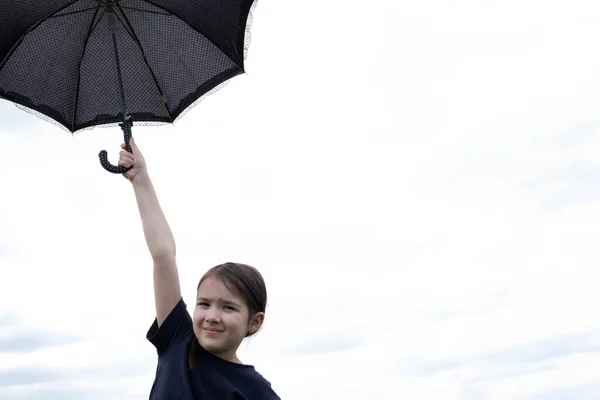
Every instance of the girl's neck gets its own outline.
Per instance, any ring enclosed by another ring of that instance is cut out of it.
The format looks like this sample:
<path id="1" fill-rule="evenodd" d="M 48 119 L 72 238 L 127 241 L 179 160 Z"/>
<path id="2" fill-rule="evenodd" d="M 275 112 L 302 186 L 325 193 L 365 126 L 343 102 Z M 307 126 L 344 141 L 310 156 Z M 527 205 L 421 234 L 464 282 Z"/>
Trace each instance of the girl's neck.
<path id="1" fill-rule="evenodd" d="M 220 353 L 222 354 L 212 353 L 212 352 L 210 353 L 226 361 L 238 364 L 243 364 L 239 359 L 235 351 L 233 354 L 229 354 L 225 353 L 226 354 Z"/>

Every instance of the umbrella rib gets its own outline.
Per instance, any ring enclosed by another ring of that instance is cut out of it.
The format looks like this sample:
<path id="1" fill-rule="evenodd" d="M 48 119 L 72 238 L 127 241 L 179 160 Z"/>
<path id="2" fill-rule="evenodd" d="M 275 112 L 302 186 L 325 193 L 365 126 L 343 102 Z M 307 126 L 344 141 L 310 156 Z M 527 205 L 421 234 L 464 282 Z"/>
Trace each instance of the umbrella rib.
<path id="1" fill-rule="evenodd" d="M 71 128 L 71 132 L 75 132 L 75 122 L 77 113 L 79 93 L 80 89 L 81 75 L 81 66 L 82 62 L 87 46 L 89 39 L 91 35 L 102 19 L 104 15 L 104 10 L 98 19 L 98 21 L 95 25 L 94 23 L 98 14 L 98 11 L 102 4 L 98 4 L 95 11 L 90 24 L 83 46 L 77 69 L 77 79 L 76 90 L 74 100 L 74 104 L 72 118 Z"/>
<path id="2" fill-rule="evenodd" d="M 132 7 L 124 6 L 119 5 L 119 9 L 120 8 L 131 10 L 148 13 L 167 16 L 171 16 L 174 14 L 167 12 L 160 12 L 148 10 L 145 10 L 137 8 Z"/>
<path id="3" fill-rule="evenodd" d="M 18 48 L 26 36 L 35 29 L 42 23 L 44 22 L 55 14 L 67 8 L 79 0 L 73 0 L 57 10 L 52 12 L 47 16 L 39 20 L 35 23 L 21 35 L 8 52 L 4 58 L 0 63 L 0 71 L 17 48 Z"/>
<path id="4" fill-rule="evenodd" d="M 164 94 L 161 88 L 154 72 L 151 67 L 143 50 L 143 48 L 130 22 L 120 5 L 118 6 L 129 29 L 126 28 L 127 33 L 128 32 L 139 48 L 145 63 L 152 76 L 152 77 L 162 99 L 164 98 Z M 172 124 L 173 121 L 172 114 L 166 102 L 163 101 L 166 111 Z M 125 28 L 125 26 L 117 14 L 117 16 Z M 131 32 L 128 31 L 131 30 Z"/>
<path id="5" fill-rule="evenodd" d="M 106 13 L 106 9 L 104 8 L 100 17 L 96 22 L 91 31 L 90 34 L 90 36 L 92 32 L 96 30 L 97 27 L 101 22 L 103 18 L 105 13 Z"/>
<path id="6" fill-rule="evenodd" d="M 186 20 L 176 13 L 173 12 L 158 5 L 153 1 L 149 0 L 142 0 L 156 7 L 165 11 L 165 12 L 169 12 L 174 16 L 178 18 L 182 21 L 186 23 L 189 27 L 203 36 L 209 41 L 227 57 L 231 61 L 242 71 L 244 71 L 244 69 L 235 61 L 231 59 L 223 49 L 219 46 L 211 39 L 203 33 L 199 31 L 187 22 Z"/>
<path id="7" fill-rule="evenodd" d="M 136 39 L 134 36 L 133 29 L 130 25 L 130 23 L 127 27 L 123 21 L 117 13 L 114 13 L 115 17 L 118 19 L 122 26 L 125 30 L 132 40 L 136 41 Z M 126 17 L 125 16 L 122 10 L 120 10 L 124 17 Z M 131 32 L 130 30 L 131 27 Z"/>
<path id="8" fill-rule="evenodd" d="M 75 11 L 73 11 L 61 14 L 56 14 L 49 17 L 46 19 L 52 19 L 60 17 L 67 16 L 75 14 L 92 10 L 97 9 L 97 7 L 91 7 L 89 8 L 83 9 Z"/>

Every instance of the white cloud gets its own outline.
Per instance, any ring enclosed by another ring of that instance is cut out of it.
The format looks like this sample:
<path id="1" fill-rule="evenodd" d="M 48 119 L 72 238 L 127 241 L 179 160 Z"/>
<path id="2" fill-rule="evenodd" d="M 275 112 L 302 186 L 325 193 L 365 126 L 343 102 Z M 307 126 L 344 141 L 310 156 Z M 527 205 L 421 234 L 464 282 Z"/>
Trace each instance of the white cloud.
<path id="1" fill-rule="evenodd" d="M 203 271 L 223 261 L 242 261 L 258 267 L 267 279 L 270 301 L 265 329 L 241 349 L 243 360 L 256 366 L 284 399 L 521 399 L 592 398 L 598 390 L 594 373 L 600 360 L 593 348 L 600 326 L 593 304 L 599 303 L 596 242 L 600 232 L 598 175 L 600 56 L 595 51 L 600 8 L 590 1 L 512 1 L 340 2 L 304 2 L 302 7 L 262 0 L 256 10 L 247 73 L 202 103 L 172 127 L 134 127 L 134 134 L 148 161 L 159 197 L 176 237 L 184 297 L 189 303 Z M 0 104 L 0 312 L 14 312 L 30 331 L 50 331 L 85 337 L 86 341 L 20 355 L 1 354 L 0 371 L 24 371 L 35 366 L 82 372 L 71 380 L 0 388 L 0 397 L 12 399 L 65 398 L 143 398 L 149 393 L 155 364 L 155 351 L 144 338 L 153 316 L 150 263 L 130 186 L 123 178 L 102 171 L 96 156 L 105 147 L 114 163 L 122 137 L 119 129 L 93 129 L 73 136 L 4 102 Z M 123 364 L 131 374 L 123 378 L 89 372 L 108 371 Z"/>

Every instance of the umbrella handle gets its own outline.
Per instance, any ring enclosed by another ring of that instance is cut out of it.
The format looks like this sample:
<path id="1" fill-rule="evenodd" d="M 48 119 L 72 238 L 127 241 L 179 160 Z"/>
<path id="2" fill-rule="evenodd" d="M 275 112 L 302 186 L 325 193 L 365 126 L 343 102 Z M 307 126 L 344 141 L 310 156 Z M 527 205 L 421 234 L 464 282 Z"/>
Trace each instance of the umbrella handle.
<path id="1" fill-rule="evenodd" d="M 109 172 L 116 174 L 122 174 L 126 172 L 132 168 L 130 166 L 129 168 L 122 166 L 112 164 L 108 161 L 107 152 L 106 150 L 101 150 L 99 156 L 100 162 L 103 168 Z M 126 148 L 125 149 L 127 152 L 132 153 L 132 150 L 129 142 L 132 136 L 132 130 L 131 128 L 133 124 L 130 116 L 129 115 L 123 123 L 119 124 L 123 131 Z"/>

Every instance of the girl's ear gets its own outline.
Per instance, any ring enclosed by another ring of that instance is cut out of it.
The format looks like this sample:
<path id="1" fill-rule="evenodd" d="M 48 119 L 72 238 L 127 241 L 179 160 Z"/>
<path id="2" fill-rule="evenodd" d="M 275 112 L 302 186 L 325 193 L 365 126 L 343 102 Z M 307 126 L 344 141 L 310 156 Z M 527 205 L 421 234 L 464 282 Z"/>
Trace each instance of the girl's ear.
<path id="1" fill-rule="evenodd" d="M 265 315 L 263 312 L 259 312 L 253 316 L 249 323 L 248 331 L 248 335 L 250 335 L 254 334 L 259 330 L 262 325 L 264 321 Z"/>

